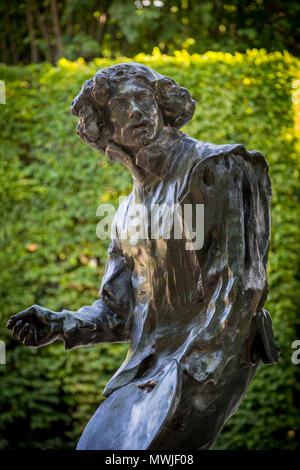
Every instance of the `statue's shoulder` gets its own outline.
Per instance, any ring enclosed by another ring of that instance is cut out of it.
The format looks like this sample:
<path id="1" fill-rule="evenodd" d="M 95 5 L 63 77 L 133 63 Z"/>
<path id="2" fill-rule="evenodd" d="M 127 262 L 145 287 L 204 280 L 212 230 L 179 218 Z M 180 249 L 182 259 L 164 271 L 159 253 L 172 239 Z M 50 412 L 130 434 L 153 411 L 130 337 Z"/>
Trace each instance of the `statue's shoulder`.
<path id="1" fill-rule="evenodd" d="M 220 159 L 226 160 L 222 166 L 224 173 L 230 178 L 233 174 L 234 169 L 236 164 L 240 168 L 242 168 L 247 180 L 256 181 L 256 184 L 263 185 L 268 195 L 271 196 L 272 193 L 271 182 L 268 172 L 269 168 L 266 158 L 261 152 L 254 150 L 248 151 L 243 144 L 228 144 L 220 145 L 201 141 L 185 136 L 186 143 L 190 148 L 188 162 L 188 170 L 189 187 L 197 186 L 199 178 L 202 179 L 204 165 L 205 167 L 208 162 L 213 169 L 211 163 L 215 160 L 216 164 L 220 163 Z M 227 160 L 227 156 L 231 160 L 230 164 Z M 244 163 L 241 165 L 241 158 Z"/>
<path id="2" fill-rule="evenodd" d="M 192 155 L 191 162 L 194 166 L 201 163 L 209 158 L 213 158 L 217 157 L 234 155 L 239 156 L 252 163 L 256 162 L 268 170 L 268 165 L 267 161 L 265 157 L 261 152 L 254 150 L 249 151 L 243 144 L 214 144 L 210 142 L 206 142 L 195 139 L 186 134 L 184 134 L 183 138 L 185 142 L 190 148 L 191 152 L 188 152 Z"/>

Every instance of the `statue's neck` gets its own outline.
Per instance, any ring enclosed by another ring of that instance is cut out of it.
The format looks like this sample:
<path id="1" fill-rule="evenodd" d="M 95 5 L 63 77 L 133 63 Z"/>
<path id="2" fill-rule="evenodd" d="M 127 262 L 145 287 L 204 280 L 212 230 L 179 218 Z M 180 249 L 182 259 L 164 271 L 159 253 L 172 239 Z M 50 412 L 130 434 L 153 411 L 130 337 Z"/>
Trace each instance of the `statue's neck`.
<path id="1" fill-rule="evenodd" d="M 167 174 L 169 165 L 170 154 L 170 150 L 181 137 L 182 135 L 178 130 L 172 127 L 164 127 L 153 142 L 141 148 L 137 151 L 132 153 L 127 149 L 121 147 L 112 142 L 107 145 L 106 150 L 106 154 L 111 161 L 118 161 L 128 168 L 131 172 L 135 181 L 142 184 L 150 179 L 156 178 L 160 179 Z"/>

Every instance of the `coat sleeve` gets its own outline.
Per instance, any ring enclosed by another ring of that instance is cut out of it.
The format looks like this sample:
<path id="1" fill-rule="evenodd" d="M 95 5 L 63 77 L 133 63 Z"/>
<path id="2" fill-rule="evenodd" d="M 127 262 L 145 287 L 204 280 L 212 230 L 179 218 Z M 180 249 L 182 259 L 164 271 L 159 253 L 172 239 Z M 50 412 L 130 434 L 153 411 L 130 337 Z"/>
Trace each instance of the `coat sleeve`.
<path id="1" fill-rule="evenodd" d="M 108 252 L 108 259 L 104 276 L 101 285 L 99 293 L 99 299 L 94 302 L 91 306 L 84 306 L 75 312 L 63 310 L 65 316 L 63 328 L 63 337 L 66 350 L 78 347 L 91 345 L 104 342 L 121 342 L 128 341 L 130 337 L 130 332 L 129 319 L 132 311 L 133 301 L 133 294 L 131 282 L 131 268 L 123 255 L 114 224 L 113 222 L 112 231 L 112 237 Z"/>

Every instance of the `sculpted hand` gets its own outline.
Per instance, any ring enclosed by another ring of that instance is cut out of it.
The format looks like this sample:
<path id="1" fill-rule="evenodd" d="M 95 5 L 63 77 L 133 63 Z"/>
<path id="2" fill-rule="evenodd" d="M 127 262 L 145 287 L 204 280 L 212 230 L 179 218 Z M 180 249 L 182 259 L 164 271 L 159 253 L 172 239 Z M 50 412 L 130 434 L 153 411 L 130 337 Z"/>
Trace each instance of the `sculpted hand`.
<path id="1" fill-rule="evenodd" d="M 11 317 L 6 326 L 11 332 L 13 337 L 21 342 L 26 346 L 34 348 L 52 343 L 57 339 L 62 339 L 63 333 L 63 326 L 64 314 L 52 311 L 38 305 L 33 305 L 27 309 Z"/>

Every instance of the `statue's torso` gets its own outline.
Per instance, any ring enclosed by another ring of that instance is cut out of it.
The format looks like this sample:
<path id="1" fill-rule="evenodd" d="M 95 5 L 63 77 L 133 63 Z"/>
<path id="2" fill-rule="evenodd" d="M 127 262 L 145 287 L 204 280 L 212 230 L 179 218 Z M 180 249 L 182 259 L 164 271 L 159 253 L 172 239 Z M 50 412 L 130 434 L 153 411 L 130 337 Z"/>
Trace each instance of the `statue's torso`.
<path id="1" fill-rule="evenodd" d="M 154 374 L 172 359 L 176 359 L 189 374 L 201 383 L 213 375 L 221 378 L 223 369 L 231 363 L 233 370 L 243 366 L 243 355 L 251 324 L 259 300 L 265 289 L 265 265 L 263 257 L 255 259 L 254 268 L 261 272 L 261 284 L 251 285 L 253 274 L 245 264 L 246 250 L 243 193 L 244 178 L 247 171 L 246 150 L 240 146 L 213 146 L 199 142 L 184 136 L 176 150 L 176 159 L 171 164 L 171 171 L 161 179 L 154 179 L 150 185 L 145 187 L 135 184 L 132 193 L 120 205 L 114 221 L 115 233 L 124 258 L 132 261 L 133 268 L 131 277 L 134 299 L 130 348 L 126 360 L 105 389 L 106 394 L 136 378 L 151 365 Z M 177 203 L 184 213 L 184 205 L 189 204 L 192 208 L 194 216 L 192 226 L 194 232 L 196 208 L 198 204 L 204 204 L 204 218 L 197 230 L 203 230 L 204 246 L 197 249 L 187 249 L 186 237 L 174 238 L 174 220 L 178 220 Z M 161 225 L 150 220 L 154 204 L 161 209 Z M 139 234 L 136 228 L 142 219 L 144 223 Z M 269 226 L 265 226 L 266 244 L 268 239 Z M 247 292 L 242 290 L 242 283 L 249 284 Z M 168 231 L 168 217 L 172 220 L 170 233 Z M 269 212 L 266 204 L 264 210 Z M 238 155 L 244 151 L 245 155 Z"/>

